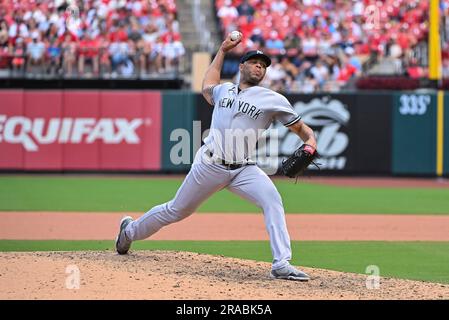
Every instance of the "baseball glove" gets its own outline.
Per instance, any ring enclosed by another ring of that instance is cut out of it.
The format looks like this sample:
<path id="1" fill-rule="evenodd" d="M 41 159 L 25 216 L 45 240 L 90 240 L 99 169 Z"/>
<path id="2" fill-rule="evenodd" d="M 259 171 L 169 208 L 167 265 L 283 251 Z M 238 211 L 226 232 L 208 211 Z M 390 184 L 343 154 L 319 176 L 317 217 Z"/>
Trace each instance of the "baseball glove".
<path id="1" fill-rule="evenodd" d="M 311 146 L 307 144 L 304 144 L 298 148 L 293 154 L 282 162 L 281 168 L 282 174 L 288 177 L 293 178 L 297 178 L 302 175 L 303 175 L 307 168 L 310 164 L 314 164 L 319 170 L 319 166 L 313 161 L 320 157 L 316 150 Z"/>

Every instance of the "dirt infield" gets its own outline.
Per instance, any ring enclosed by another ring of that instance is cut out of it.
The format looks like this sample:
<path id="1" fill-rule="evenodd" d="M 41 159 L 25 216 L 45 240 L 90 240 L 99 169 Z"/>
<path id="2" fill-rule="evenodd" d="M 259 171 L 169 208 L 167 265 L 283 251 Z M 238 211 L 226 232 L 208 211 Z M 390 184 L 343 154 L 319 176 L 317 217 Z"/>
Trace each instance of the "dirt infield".
<path id="1" fill-rule="evenodd" d="M 449 216 L 391 215 L 359 215 L 319 214 L 293 214 L 286 217 L 291 240 L 369 240 L 402 241 L 449 241 Z M 110 240 L 115 238 L 118 227 L 118 223 L 123 215 L 119 213 L 33 212 L 0 212 L 0 239 L 35 240 Z M 180 222 L 166 227 L 149 239 L 151 240 L 268 240 L 262 214 L 202 214 L 195 214 Z M 141 214 L 130 214 L 136 218 Z"/>
<path id="2" fill-rule="evenodd" d="M 271 264 L 267 263 L 193 253 L 154 251 L 137 251 L 123 257 L 109 251 L 93 252 L 45 252 L 23 253 L 0 253 L 0 299 L 168 299 L 172 300 L 185 299 L 214 299 L 237 300 L 295 299 L 299 300 L 318 299 L 449 299 L 449 285 L 436 284 L 416 281 L 381 278 L 379 283 L 367 281 L 367 276 L 318 269 L 302 268 L 313 277 L 309 282 L 297 282 L 269 279 L 268 274 Z"/>
<path id="3" fill-rule="evenodd" d="M 370 289 L 366 287 L 367 276 L 319 269 L 302 268 L 313 277 L 309 283 L 302 283 L 269 279 L 270 264 L 266 263 L 185 252 L 135 251 L 124 257 L 110 251 L 90 252 L 58 252 L 0 253 L 0 299 L 227 299 L 242 300 L 283 299 L 449 299 L 449 285 L 434 284 L 426 282 L 381 278 L 380 289 Z M 449 216 L 323 215 L 287 215 L 290 234 L 294 240 L 449 240 Z M 122 214 L 109 213 L 0 212 L 0 239 L 24 239 L 113 240 Z M 163 229 L 149 240 L 269 240 L 260 214 L 195 214 L 187 219 Z M 67 289 L 74 284 L 70 280 L 74 265 L 80 273 L 80 289 Z"/>

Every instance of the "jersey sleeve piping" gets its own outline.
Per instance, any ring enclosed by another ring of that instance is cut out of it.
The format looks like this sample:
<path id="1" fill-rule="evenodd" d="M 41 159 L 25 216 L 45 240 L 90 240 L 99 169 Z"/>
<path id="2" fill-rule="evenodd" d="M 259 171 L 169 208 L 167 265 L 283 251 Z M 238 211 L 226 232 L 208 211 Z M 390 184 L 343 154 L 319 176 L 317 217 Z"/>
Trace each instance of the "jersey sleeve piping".
<path id="1" fill-rule="evenodd" d="M 301 116 L 297 116 L 296 118 L 289 122 L 283 125 L 287 127 L 292 125 L 297 122 L 301 119 Z"/>

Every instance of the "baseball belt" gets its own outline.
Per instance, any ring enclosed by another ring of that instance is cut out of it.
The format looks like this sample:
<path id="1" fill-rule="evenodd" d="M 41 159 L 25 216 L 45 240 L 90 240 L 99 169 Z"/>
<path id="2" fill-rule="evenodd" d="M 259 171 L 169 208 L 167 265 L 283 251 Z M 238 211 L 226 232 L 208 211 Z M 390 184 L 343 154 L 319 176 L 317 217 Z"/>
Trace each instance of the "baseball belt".
<path id="1" fill-rule="evenodd" d="M 220 158 L 216 158 L 218 159 L 218 163 L 224 166 L 229 170 L 235 170 L 247 165 L 254 165 L 254 163 L 236 163 L 228 162 L 225 160 Z M 213 154 L 209 149 L 207 149 L 207 153 L 212 159 L 214 155 Z"/>

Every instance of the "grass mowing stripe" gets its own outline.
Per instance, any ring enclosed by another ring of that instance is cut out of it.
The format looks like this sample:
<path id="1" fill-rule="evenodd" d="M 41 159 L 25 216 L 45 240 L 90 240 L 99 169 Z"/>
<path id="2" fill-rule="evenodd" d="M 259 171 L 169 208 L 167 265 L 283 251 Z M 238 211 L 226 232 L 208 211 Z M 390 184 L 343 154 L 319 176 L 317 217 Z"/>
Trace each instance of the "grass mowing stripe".
<path id="1" fill-rule="evenodd" d="M 147 179 L 72 177 L 0 176 L 0 211 L 80 211 L 145 212 L 153 206 L 172 199 L 183 179 Z M 293 184 L 289 181 L 279 180 L 275 182 L 282 196 L 286 212 L 294 213 L 364 213 L 407 214 L 449 214 L 449 189 L 397 188 L 359 188 L 330 186 L 306 183 Z M 250 203 L 227 191 L 222 191 L 214 195 L 199 208 L 198 212 L 261 212 L 258 208 Z"/>
<path id="2" fill-rule="evenodd" d="M 449 283 L 449 242 L 398 242 L 360 241 L 348 242 L 338 241 L 334 242 L 320 241 L 292 241 L 293 256 L 292 263 L 298 265 L 364 274 L 368 266 L 374 265 L 379 267 L 381 276 L 443 283 Z M 268 241 L 140 241 L 133 243 L 133 250 L 164 250 L 187 251 L 226 256 L 245 259 L 270 262 L 272 258 Z M 0 251 L 67 251 L 90 250 L 114 250 L 114 241 L 38 241 L 0 240 Z"/>

